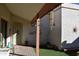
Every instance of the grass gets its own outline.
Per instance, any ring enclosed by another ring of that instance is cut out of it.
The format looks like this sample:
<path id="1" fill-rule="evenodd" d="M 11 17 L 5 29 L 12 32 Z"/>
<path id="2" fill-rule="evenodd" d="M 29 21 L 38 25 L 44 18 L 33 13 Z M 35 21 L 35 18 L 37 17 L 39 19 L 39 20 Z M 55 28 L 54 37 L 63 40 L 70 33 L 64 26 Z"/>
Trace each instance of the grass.
<path id="1" fill-rule="evenodd" d="M 40 49 L 40 56 L 67 56 L 69 55 L 65 53 L 65 52 L 53 50 L 47 49 Z"/>

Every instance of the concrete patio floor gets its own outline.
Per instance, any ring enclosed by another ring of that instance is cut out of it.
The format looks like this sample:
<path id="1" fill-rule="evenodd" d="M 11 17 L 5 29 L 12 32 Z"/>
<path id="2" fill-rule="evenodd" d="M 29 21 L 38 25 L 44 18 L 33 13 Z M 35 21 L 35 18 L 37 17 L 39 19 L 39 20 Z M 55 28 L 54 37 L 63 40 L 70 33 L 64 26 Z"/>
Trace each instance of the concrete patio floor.
<path id="1" fill-rule="evenodd" d="M 35 56 L 35 54 L 36 56 L 35 51 L 33 47 L 24 46 L 16 45 L 13 50 L 12 48 L 11 51 L 10 56 Z"/>

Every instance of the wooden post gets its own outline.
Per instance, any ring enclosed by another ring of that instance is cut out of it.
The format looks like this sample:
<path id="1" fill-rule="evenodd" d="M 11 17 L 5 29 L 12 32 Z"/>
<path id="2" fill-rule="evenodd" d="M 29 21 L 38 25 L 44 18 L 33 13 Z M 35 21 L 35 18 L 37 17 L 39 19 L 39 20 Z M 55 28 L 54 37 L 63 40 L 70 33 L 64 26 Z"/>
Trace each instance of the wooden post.
<path id="1" fill-rule="evenodd" d="M 40 41 L 40 19 L 38 17 L 36 24 L 36 55 L 39 56 L 39 49 L 40 43 L 39 45 Z"/>

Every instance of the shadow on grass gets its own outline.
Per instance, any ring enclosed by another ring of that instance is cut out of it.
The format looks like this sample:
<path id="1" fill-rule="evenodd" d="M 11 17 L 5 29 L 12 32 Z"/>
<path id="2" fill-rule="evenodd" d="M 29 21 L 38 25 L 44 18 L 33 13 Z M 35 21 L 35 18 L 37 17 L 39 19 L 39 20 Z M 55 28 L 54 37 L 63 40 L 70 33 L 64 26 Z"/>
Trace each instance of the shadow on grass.
<path id="1" fill-rule="evenodd" d="M 40 55 L 43 56 L 77 56 L 77 51 L 79 50 L 72 50 L 64 52 L 63 50 L 55 49 L 56 48 L 52 49 L 54 48 L 49 48 L 41 47 L 40 50 Z"/>
<path id="2" fill-rule="evenodd" d="M 70 51 L 69 51 L 64 52 L 70 56 L 77 56 L 77 50 L 73 50 L 75 51 L 72 50 Z"/>

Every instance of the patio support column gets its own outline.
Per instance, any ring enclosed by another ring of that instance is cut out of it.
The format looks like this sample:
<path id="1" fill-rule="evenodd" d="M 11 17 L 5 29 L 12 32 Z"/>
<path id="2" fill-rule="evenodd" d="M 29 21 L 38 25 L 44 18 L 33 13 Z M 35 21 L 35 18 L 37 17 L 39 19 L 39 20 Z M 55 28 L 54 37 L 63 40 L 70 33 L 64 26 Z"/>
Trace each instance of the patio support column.
<path id="1" fill-rule="evenodd" d="M 40 18 L 38 18 L 36 24 L 36 55 L 39 56 L 39 52 L 40 42 Z"/>

